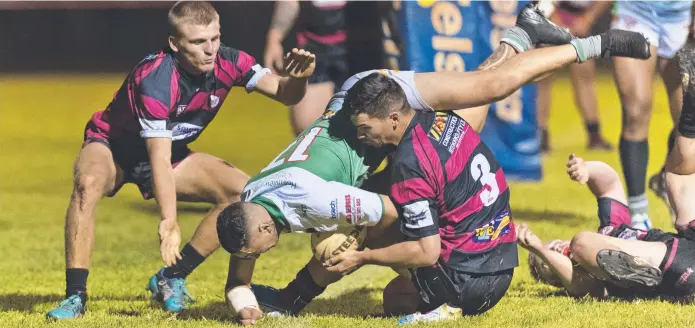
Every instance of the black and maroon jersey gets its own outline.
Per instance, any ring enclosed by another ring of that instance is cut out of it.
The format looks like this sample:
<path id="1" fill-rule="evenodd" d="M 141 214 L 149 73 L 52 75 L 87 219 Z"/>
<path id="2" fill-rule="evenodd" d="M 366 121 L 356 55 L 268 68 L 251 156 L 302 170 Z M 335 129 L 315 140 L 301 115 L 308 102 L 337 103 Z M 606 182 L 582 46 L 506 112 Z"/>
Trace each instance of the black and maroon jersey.
<path id="1" fill-rule="evenodd" d="M 242 51 L 221 45 L 217 56 L 213 72 L 199 76 L 193 76 L 179 67 L 173 53 L 168 49 L 149 55 L 142 60 L 127 77 L 105 110 L 95 113 L 87 124 L 85 131 L 85 140 L 99 140 L 112 147 L 127 149 L 141 157 L 147 155 L 143 138 L 160 137 L 167 137 L 172 139 L 174 147 L 183 146 L 195 140 L 214 118 L 232 87 L 241 85 L 249 92 L 254 90 L 259 79 L 269 71 L 257 64 L 254 58 Z"/>
<path id="2" fill-rule="evenodd" d="M 302 23 L 298 31 L 297 37 L 299 46 L 303 47 L 307 42 L 311 42 L 315 44 L 330 45 L 341 44 L 345 42 L 346 38 L 346 27 L 345 10 L 346 1 L 326 0 L 315 0 L 313 1 L 300 1 L 302 19 Z"/>
<path id="3" fill-rule="evenodd" d="M 402 231 L 411 240 L 439 234 L 441 238 L 441 251 L 439 263 L 461 271 L 476 273 L 496 272 L 516 267 L 518 263 L 516 236 L 509 205 L 510 193 L 502 168 L 488 148 L 469 124 L 452 112 L 417 112 L 414 117 L 395 152 L 393 160 L 391 197 L 399 211 L 402 221 Z"/>

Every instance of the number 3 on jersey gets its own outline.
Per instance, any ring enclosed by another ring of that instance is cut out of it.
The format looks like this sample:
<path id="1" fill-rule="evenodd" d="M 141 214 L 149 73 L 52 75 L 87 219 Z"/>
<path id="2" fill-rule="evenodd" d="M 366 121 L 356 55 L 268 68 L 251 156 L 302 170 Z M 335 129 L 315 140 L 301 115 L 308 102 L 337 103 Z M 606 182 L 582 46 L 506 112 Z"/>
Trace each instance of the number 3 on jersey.
<path id="1" fill-rule="evenodd" d="M 480 181 L 483 186 L 483 189 L 480 194 L 480 198 L 484 206 L 490 206 L 496 201 L 499 195 L 499 188 L 496 179 L 496 174 L 492 173 L 489 162 L 483 154 L 477 154 L 473 159 L 471 165 L 471 174 L 475 181 Z"/>
<path id="2" fill-rule="evenodd" d="M 272 169 L 286 162 L 302 162 L 308 159 L 310 155 L 306 154 L 307 150 L 314 141 L 323 128 L 321 127 L 314 127 L 306 134 L 301 138 L 299 138 L 294 141 L 279 155 L 266 167 L 260 172 L 264 172 L 271 169 Z M 284 156 L 293 146 L 298 143 L 297 147 L 288 155 L 290 156 Z"/>

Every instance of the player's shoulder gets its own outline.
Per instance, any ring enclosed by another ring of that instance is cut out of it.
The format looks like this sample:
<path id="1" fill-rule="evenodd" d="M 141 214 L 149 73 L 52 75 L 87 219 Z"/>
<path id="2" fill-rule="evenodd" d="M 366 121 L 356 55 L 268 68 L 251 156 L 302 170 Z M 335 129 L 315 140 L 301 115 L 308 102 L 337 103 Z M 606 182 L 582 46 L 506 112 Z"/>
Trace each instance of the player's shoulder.
<path id="1" fill-rule="evenodd" d="M 360 80 L 370 75 L 375 73 L 394 78 L 396 78 L 401 75 L 400 71 L 396 70 L 382 69 L 374 69 L 360 72 L 353 75 L 345 81 L 341 88 L 342 91 L 348 91 L 355 84 Z M 403 71 L 406 72 L 412 72 L 410 71 Z"/>
<path id="2" fill-rule="evenodd" d="M 169 85 L 168 83 L 174 71 L 175 60 L 172 52 L 165 49 L 161 49 L 145 56 L 136 66 L 133 71 L 136 84 L 153 84 L 158 85 L 162 82 L 165 81 L 164 85 Z"/>
<path id="3" fill-rule="evenodd" d="M 236 63 L 247 58 L 252 56 L 242 50 L 232 47 L 227 46 L 222 43 L 218 51 L 218 56 L 222 59 L 230 61 Z"/>

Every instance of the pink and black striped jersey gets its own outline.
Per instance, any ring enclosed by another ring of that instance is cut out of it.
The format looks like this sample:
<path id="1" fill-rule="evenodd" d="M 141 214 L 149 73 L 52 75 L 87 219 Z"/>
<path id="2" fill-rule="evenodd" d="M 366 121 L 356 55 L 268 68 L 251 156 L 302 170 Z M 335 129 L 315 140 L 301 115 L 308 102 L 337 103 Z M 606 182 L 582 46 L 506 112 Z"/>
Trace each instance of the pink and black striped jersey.
<path id="1" fill-rule="evenodd" d="M 167 48 L 144 58 L 127 77 L 105 110 L 95 113 L 88 123 L 85 132 L 85 139 L 100 139 L 113 147 L 126 148 L 131 152 L 147 156 L 143 138 L 158 137 L 171 138 L 175 146 L 187 144 L 195 140 L 215 117 L 232 87 L 242 85 L 249 93 L 255 89 L 257 81 L 269 71 L 257 64 L 254 58 L 242 51 L 221 45 L 217 55 L 213 71 L 200 76 L 191 75 L 179 67 L 173 53 Z"/>
<path id="2" fill-rule="evenodd" d="M 463 119 L 452 112 L 417 112 L 410 124 L 393 157 L 391 197 L 399 211 L 402 221 L 402 230 L 409 239 L 418 239 L 437 234 L 441 236 L 441 251 L 439 262 L 451 268 L 474 273 L 489 273 L 516 267 L 518 263 L 516 236 L 509 205 L 510 192 L 502 169 L 490 150 L 480 139 L 479 135 Z"/>
<path id="3" fill-rule="evenodd" d="M 346 1 L 329 0 L 316 0 L 312 1 L 300 1 L 302 17 L 302 22 L 298 30 L 297 38 L 299 46 L 303 47 L 308 40 L 314 43 L 329 45 L 345 43 L 346 37 L 346 24 L 345 11 Z"/>

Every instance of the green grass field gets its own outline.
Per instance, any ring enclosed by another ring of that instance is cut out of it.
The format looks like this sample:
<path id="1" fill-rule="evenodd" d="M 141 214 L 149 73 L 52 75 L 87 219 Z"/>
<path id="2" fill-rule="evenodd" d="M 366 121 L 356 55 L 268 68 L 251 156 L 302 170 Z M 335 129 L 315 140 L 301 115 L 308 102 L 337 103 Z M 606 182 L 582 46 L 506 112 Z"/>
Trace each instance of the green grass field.
<path id="1" fill-rule="evenodd" d="M 64 288 L 63 223 L 71 187 L 72 163 L 81 146 L 83 128 L 91 113 L 104 108 L 125 75 L 18 76 L 4 75 L 0 80 L 0 327 L 31 327 L 47 325 L 43 315 L 63 298 Z M 188 278 L 188 287 L 198 301 L 178 316 L 168 314 L 151 304 L 144 288 L 148 279 L 163 264 L 159 257 L 157 232 L 158 214 L 155 202 L 142 200 L 135 186 L 127 185 L 116 198 L 102 200 L 96 212 L 96 241 L 88 285 L 90 298 L 87 315 L 78 321 L 51 323 L 50 327 L 219 327 L 232 325 L 223 297 L 228 255 L 223 251 L 214 254 Z M 536 283 L 530 277 L 526 260 L 527 252 L 522 250 L 514 281 L 506 297 L 493 309 L 482 316 L 431 325 L 439 327 L 691 327 L 695 325 L 695 310 L 692 305 L 678 305 L 657 301 L 622 302 L 568 299 L 556 289 Z M 594 153 L 585 151 L 585 133 L 574 106 L 568 78 L 560 77 L 553 90 L 554 106 L 551 121 L 551 134 L 554 152 L 544 160 L 546 178 L 540 183 L 511 183 L 514 220 L 527 222 L 543 239 L 568 238 L 581 229 L 593 230 L 597 226 L 595 201 L 587 190 L 568 181 L 563 162 L 571 151 L 590 159 L 603 160 L 619 169 L 618 153 Z M 285 108 L 261 97 L 236 91 L 231 94 L 216 121 L 192 147 L 195 151 L 211 153 L 230 161 L 251 175 L 262 168 L 292 139 Z M 259 327 L 395 327 L 394 319 L 361 319 L 365 315 L 381 312 L 381 291 L 394 274 L 388 269 L 368 266 L 330 287 L 297 318 L 279 319 L 266 318 L 259 322 Z M 308 235 L 283 235 L 278 246 L 259 260 L 254 277 L 255 282 L 281 287 L 290 281 L 310 256 Z M 664 158 L 666 138 L 671 126 L 664 89 L 657 80 L 651 134 L 651 157 L 649 173 L 657 172 Z M 598 83 L 603 129 L 610 141 L 617 143 L 620 124 L 620 105 L 610 76 L 604 75 Z M 208 206 L 204 205 L 180 203 L 179 217 L 184 239 L 188 240 Z M 667 208 L 650 193 L 651 214 L 656 225 L 671 230 Z"/>

